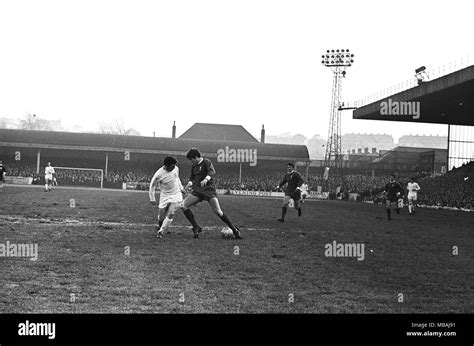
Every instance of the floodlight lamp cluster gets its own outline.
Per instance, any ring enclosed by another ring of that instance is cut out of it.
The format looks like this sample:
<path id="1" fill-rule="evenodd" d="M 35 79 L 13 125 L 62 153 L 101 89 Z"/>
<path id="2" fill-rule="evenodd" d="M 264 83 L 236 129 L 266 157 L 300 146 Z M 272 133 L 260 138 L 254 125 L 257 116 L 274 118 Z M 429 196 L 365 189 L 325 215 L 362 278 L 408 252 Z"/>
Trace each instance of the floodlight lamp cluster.
<path id="1" fill-rule="evenodd" d="M 426 67 L 425 66 L 421 66 L 415 70 L 415 78 L 417 79 L 418 85 L 420 85 L 425 82 L 429 80 L 429 77 L 426 71 Z"/>
<path id="2" fill-rule="evenodd" d="M 334 49 L 332 50 L 326 50 L 326 54 L 322 55 L 322 64 L 329 67 L 351 66 L 354 61 L 354 54 L 350 54 L 349 49 Z"/>

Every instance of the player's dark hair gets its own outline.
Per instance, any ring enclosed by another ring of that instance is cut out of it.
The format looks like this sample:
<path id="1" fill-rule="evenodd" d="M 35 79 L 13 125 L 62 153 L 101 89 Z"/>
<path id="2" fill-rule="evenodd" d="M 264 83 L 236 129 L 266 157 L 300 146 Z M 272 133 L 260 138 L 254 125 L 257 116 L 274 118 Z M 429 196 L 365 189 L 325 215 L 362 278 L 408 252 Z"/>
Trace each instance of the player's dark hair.
<path id="1" fill-rule="evenodd" d="M 200 158 L 201 156 L 201 155 L 200 151 L 196 148 L 192 148 L 187 152 L 186 157 L 187 159 L 192 160 L 190 159 Z"/>
<path id="2" fill-rule="evenodd" d="M 286 166 L 292 166 L 290 167 L 294 168 L 294 164 L 290 162 L 286 164 L 288 165 Z"/>
<path id="3" fill-rule="evenodd" d="M 177 159 L 172 156 L 168 156 L 164 158 L 163 164 L 166 166 L 170 166 L 174 164 L 177 164 Z"/>

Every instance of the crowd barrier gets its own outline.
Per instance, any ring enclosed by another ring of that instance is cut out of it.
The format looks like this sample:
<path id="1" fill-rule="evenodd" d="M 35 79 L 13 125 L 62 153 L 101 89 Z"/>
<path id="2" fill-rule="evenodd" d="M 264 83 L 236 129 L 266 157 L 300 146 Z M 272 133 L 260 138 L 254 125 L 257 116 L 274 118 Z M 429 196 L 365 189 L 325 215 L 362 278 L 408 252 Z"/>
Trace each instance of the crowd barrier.
<path id="1" fill-rule="evenodd" d="M 4 179 L 4 183 L 8 184 L 23 185 L 28 185 L 32 184 L 33 181 L 33 177 L 21 177 L 9 176 L 5 176 Z"/>

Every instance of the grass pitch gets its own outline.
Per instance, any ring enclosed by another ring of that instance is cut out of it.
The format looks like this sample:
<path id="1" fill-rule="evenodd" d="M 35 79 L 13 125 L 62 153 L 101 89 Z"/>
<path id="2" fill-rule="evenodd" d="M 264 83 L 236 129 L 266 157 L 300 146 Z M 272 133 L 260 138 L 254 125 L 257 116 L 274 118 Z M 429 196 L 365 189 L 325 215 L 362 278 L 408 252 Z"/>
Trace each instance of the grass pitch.
<path id="1" fill-rule="evenodd" d="M 416 215 L 409 216 L 406 208 L 389 223 L 384 206 L 340 201 L 308 201 L 303 206 L 303 216 L 298 218 L 295 210 L 289 210 L 285 224 L 278 223 L 282 200 L 250 197 L 220 196 L 220 202 L 224 211 L 234 223 L 240 226 L 244 240 L 223 240 L 219 230 L 225 226 L 212 212 L 210 206 L 203 202 L 193 209 L 197 220 L 205 228 L 199 239 L 193 239 L 187 220 L 179 211 L 169 232 L 161 239 L 156 239 L 154 227 L 157 209 L 149 204 L 147 192 L 72 189 L 57 188 L 47 194 L 39 187 L 21 187 L 5 186 L 0 192 L 0 243 L 38 244 L 38 260 L 14 257 L 0 257 L 0 311 L 4 313 L 438 313 L 472 312 L 474 285 L 474 213 L 419 208 Z M 362 262 L 353 257 L 325 257 L 325 245 L 333 242 L 365 244 L 365 257 Z M 75 208 L 70 207 L 70 199 L 75 199 Z"/>

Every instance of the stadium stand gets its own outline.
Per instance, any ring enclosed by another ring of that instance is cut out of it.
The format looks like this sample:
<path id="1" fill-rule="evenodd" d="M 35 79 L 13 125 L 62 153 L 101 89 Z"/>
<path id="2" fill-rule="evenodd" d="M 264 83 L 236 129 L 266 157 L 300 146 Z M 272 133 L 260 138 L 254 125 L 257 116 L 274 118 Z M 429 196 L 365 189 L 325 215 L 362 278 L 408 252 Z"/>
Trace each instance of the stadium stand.
<path id="1" fill-rule="evenodd" d="M 113 188 L 121 188 L 124 182 L 140 183 L 142 188 L 146 188 L 157 168 L 159 168 L 165 155 L 172 154 L 178 158 L 182 181 L 185 185 L 191 164 L 184 156 L 187 150 L 192 147 L 199 147 L 204 155 L 212 158 L 217 170 L 216 183 L 218 189 L 233 190 L 276 191 L 276 187 L 283 178 L 287 161 L 308 161 L 308 149 L 304 146 L 273 144 L 264 144 L 253 141 L 242 141 L 236 142 L 182 138 L 162 138 L 127 136 L 28 131 L 0 129 L 0 153 L 9 176 L 33 177 L 33 184 L 42 184 L 44 165 L 50 160 L 54 166 L 93 168 L 104 168 L 104 156 L 108 157 L 108 168 L 104 178 L 104 187 Z M 388 180 L 388 174 L 396 172 L 398 181 L 405 187 L 410 177 L 415 176 L 421 187 L 419 198 L 419 204 L 472 209 L 474 196 L 474 162 L 466 164 L 443 175 L 438 172 L 417 170 L 395 171 L 391 158 L 395 157 L 395 168 L 401 169 L 405 165 L 414 167 L 423 155 L 428 155 L 431 167 L 438 167 L 436 163 L 445 156 L 445 151 L 422 148 L 406 150 L 400 147 L 379 157 L 379 164 L 390 163 L 386 170 L 380 168 L 377 175 L 368 171 L 346 168 L 342 177 L 330 176 L 328 181 L 323 181 L 318 168 L 308 173 L 307 178 L 310 191 L 317 191 L 320 185 L 328 186 L 330 191 L 335 191 L 337 186 L 344 199 L 351 193 L 359 194 L 359 200 L 381 202 L 380 194 Z M 226 146 L 258 149 L 258 164 L 255 168 L 246 164 L 239 167 L 239 163 L 220 162 L 216 160 L 216 150 Z M 59 170 L 57 176 L 59 185 L 97 186 L 101 176 L 96 172 L 76 170 Z M 11 158 L 16 151 L 21 151 L 22 159 L 18 161 Z M 131 150 L 131 158 L 127 162 L 123 156 L 125 150 Z M 238 127 L 228 126 L 226 129 L 234 133 L 241 132 Z M 306 177 L 305 166 L 300 166 L 299 170 Z M 37 158 L 40 153 L 41 159 L 39 175 Z M 196 124 L 199 130 L 203 124 Z"/>

